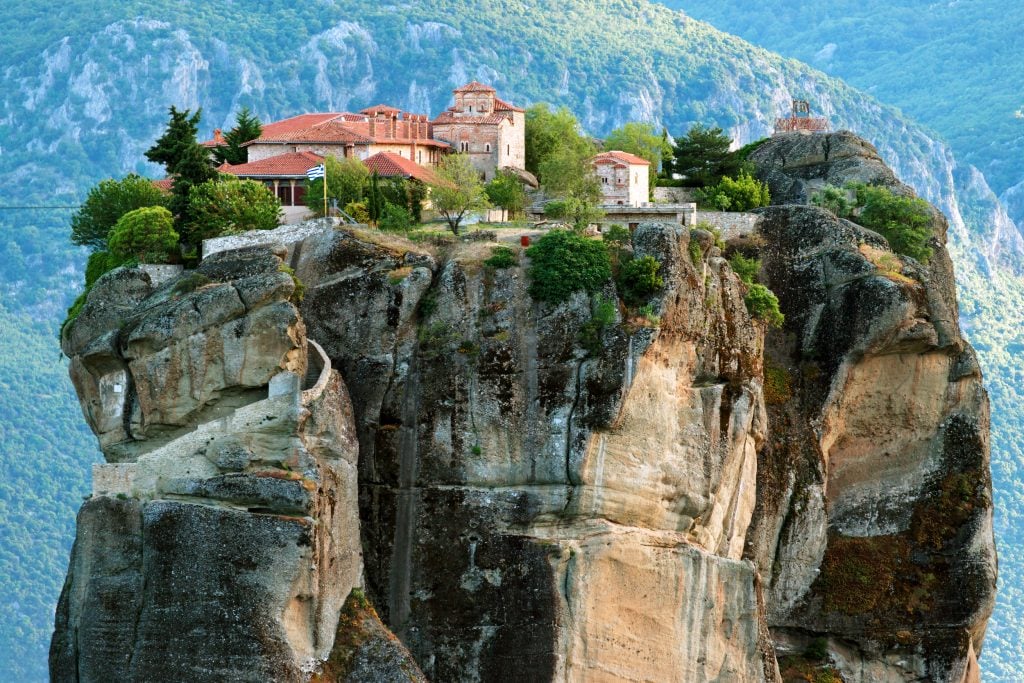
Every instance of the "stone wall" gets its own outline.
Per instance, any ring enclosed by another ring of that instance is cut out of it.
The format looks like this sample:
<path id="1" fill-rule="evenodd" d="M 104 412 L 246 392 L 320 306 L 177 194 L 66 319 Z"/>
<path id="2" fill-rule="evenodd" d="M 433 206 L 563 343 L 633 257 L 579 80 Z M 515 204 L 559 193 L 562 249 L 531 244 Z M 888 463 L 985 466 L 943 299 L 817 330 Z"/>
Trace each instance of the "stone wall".
<path id="1" fill-rule="evenodd" d="M 756 232 L 760 216 L 752 213 L 705 211 L 701 210 L 699 214 L 698 223 L 707 223 L 720 230 L 724 239 L 729 239 L 751 235 Z"/>

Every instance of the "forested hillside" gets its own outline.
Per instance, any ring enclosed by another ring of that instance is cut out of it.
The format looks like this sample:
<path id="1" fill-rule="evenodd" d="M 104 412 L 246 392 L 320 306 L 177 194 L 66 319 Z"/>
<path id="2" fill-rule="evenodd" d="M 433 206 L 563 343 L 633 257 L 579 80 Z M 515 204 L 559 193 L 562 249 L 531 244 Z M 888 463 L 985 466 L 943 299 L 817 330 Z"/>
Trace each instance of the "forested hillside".
<path id="1" fill-rule="evenodd" d="M 655 4 L 639 0 L 600 3 L 566 0 L 556 8 L 539 2 L 423 0 L 395 5 L 352 0 L 300 4 L 246 0 L 212 5 L 165 0 L 64 3 L 59 18 L 49 3 L 27 0 L 0 15 L 0 84 L 0 182 L 18 190 L 6 204 L 62 205 L 78 203 L 95 180 L 132 171 L 156 173 L 141 156 L 166 123 L 166 106 L 204 107 L 203 132 L 230 125 L 238 108 L 247 105 L 264 120 L 311 110 L 356 109 L 382 101 L 414 111 L 437 113 L 449 104 L 450 89 L 474 78 L 497 86 L 502 97 L 522 105 L 541 100 L 569 106 L 596 136 L 630 119 L 652 121 L 679 135 L 696 121 L 721 125 L 743 143 L 763 136 L 793 95 L 810 96 L 834 122 L 873 140 L 901 176 L 950 215 L 952 249 L 959 266 L 966 327 L 982 353 L 996 405 L 995 463 L 1003 539 L 1009 538 L 1015 483 L 1024 479 L 1024 457 L 1012 442 L 1019 420 L 1020 378 L 1013 368 L 1012 344 L 1022 344 L 1024 248 L 981 176 L 956 162 L 946 146 L 894 110 L 799 63 L 779 57 Z M 72 516 L 84 490 L 95 451 L 57 360 L 56 326 L 80 281 L 83 255 L 66 241 L 68 211 L 0 211 L 0 283 L 7 343 L 0 350 L 1 420 L 16 432 L 0 444 L 0 457 L 9 472 L 24 471 L 28 480 L 11 475 L 0 495 L 26 513 L 4 517 L 1 554 L 16 566 L 0 604 L 9 617 L 0 629 L 0 680 L 44 680 L 46 640 L 71 538 Z M 999 678 L 1017 659 L 1014 613 L 1024 611 L 1020 586 L 1022 559 L 1003 544 L 1004 593 L 982 665 Z"/>
<path id="2" fill-rule="evenodd" d="M 666 4 L 754 43 L 817 67 L 903 110 L 911 118 L 937 130 L 949 142 L 961 160 L 979 167 L 998 194 L 1024 180 L 1024 60 L 1019 47 L 1019 31 L 1024 22 L 1024 6 L 995 0 L 972 0 L 959 2 L 855 0 L 841 0 L 825 3 L 792 3 L 775 0 L 661 0 Z"/>

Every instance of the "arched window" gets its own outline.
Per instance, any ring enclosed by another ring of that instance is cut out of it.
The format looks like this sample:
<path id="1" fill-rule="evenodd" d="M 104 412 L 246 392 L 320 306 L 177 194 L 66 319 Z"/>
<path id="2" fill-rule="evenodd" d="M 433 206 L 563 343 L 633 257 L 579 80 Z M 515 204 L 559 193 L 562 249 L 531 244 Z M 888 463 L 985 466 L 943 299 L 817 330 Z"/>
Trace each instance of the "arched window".
<path id="1" fill-rule="evenodd" d="M 485 152 L 490 153 L 491 151 L 491 147 L 490 143 L 486 143 L 485 146 Z"/>

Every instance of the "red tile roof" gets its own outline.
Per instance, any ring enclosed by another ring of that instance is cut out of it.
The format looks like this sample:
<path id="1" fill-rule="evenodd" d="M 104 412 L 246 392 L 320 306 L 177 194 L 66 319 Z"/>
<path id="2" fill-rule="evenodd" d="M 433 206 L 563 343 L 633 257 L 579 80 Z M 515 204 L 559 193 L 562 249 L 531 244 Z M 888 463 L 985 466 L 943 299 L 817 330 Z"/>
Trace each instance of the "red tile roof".
<path id="1" fill-rule="evenodd" d="M 592 160 L 594 164 L 611 163 L 622 163 L 632 165 L 640 165 L 651 166 L 650 162 L 636 155 L 618 150 L 612 150 L 596 155 Z"/>
<path id="2" fill-rule="evenodd" d="M 384 104 L 380 104 L 360 110 L 360 114 L 368 115 L 387 114 L 394 114 L 403 113 L 400 109 Z"/>
<path id="3" fill-rule="evenodd" d="M 494 99 L 495 107 L 494 106 L 495 111 L 502 111 L 525 112 L 525 109 L 515 106 L 499 98 L 495 97 Z"/>
<path id="4" fill-rule="evenodd" d="M 255 144 L 359 144 L 364 145 L 375 144 L 394 144 L 446 148 L 448 144 L 428 137 L 413 137 L 410 129 L 420 125 L 405 119 L 395 121 L 395 137 L 389 137 L 390 122 L 377 121 L 373 123 L 373 131 L 371 135 L 371 122 L 359 115 L 358 120 L 351 120 L 355 115 L 346 114 L 335 119 L 299 130 L 288 131 L 274 135 L 265 134 L 258 139 L 247 143 L 242 146 L 249 146 Z M 427 135 L 433 132 L 428 129 Z"/>
<path id="5" fill-rule="evenodd" d="M 472 81 L 452 91 L 455 93 L 476 92 L 496 92 L 495 88 L 476 81 Z"/>
<path id="6" fill-rule="evenodd" d="M 371 171 L 375 171 L 382 177 L 398 177 L 413 178 L 426 183 L 435 183 L 439 180 L 437 176 L 431 169 L 420 166 L 411 160 L 390 152 L 380 152 L 365 159 L 364 163 Z"/>
<path id="7" fill-rule="evenodd" d="M 166 178 L 162 179 L 155 179 L 151 181 L 153 185 L 162 190 L 168 192 L 170 192 L 172 188 L 173 180 L 172 178 Z"/>
<path id="8" fill-rule="evenodd" d="M 325 113 L 312 113 L 302 114 L 279 121 L 262 124 L 262 137 L 274 137 L 329 121 L 345 116 L 347 112 L 329 112 Z M 214 132 L 214 138 L 201 143 L 204 147 L 215 147 L 225 144 L 222 136 L 217 128 Z"/>
<path id="9" fill-rule="evenodd" d="M 310 152 L 300 152 L 283 154 L 244 164 L 234 165 L 224 164 L 217 169 L 221 172 L 243 177 L 305 177 L 306 171 L 318 165 L 323 161 L 323 156 Z"/>

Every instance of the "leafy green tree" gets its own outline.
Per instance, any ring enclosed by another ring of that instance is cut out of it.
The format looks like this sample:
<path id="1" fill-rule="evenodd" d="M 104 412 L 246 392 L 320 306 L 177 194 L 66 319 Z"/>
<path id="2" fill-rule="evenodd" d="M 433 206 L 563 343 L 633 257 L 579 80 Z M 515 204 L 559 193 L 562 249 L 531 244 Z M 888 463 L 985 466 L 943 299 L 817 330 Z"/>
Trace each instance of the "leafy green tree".
<path id="1" fill-rule="evenodd" d="M 190 110 L 179 111 L 171 105 L 169 123 L 164 133 L 144 155 L 151 161 L 164 164 L 168 175 L 172 178 L 171 199 L 168 205 L 183 240 L 190 245 L 196 245 L 195 238 L 188 233 L 187 227 L 191 222 L 189 211 L 189 197 L 192 187 L 217 178 L 218 174 L 212 166 L 208 150 L 198 143 L 196 136 L 201 115 L 201 109 L 190 115 Z"/>
<path id="2" fill-rule="evenodd" d="M 251 180 L 241 180 L 230 177 L 222 180 L 208 181 L 191 188 L 189 213 L 191 218 L 188 228 L 188 235 L 199 244 L 203 240 L 223 235 L 240 233 L 252 230 L 268 230 L 277 228 L 280 214 L 280 202 L 273 192 L 262 183 Z"/>
<path id="3" fill-rule="evenodd" d="M 712 128 L 696 123 L 685 135 L 677 140 L 673 150 L 673 158 L 671 164 L 667 165 L 666 171 L 684 176 L 686 184 L 693 187 L 708 187 L 718 184 L 725 175 L 735 177 L 749 170 L 746 162 L 730 151 L 732 141 L 719 126 Z"/>
<path id="4" fill-rule="evenodd" d="M 509 171 L 500 171 L 492 181 L 485 186 L 485 190 L 492 205 L 499 207 L 504 211 L 506 220 L 520 213 L 525 209 L 526 201 L 526 194 L 521 181 L 517 175 Z"/>
<path id="5" fill-rule="evenodd" d="M 592 149 L 578 148 L 570 146 L 563 146 L 557 148 L 541 166 L 545 192 L 550 195 L 561 198 L 561 216 L 556 216 L 571 222 L 576 229 L 583 229 L 603 216 L 600 206 L 601 195 L 600 184 L 590 162 Z"/>
<path id="6" fill-rule="evenodd" d="M 179 236 L 173 226 L 173 217 L 167 208 L 159 206 L 139 208 L 129 212 L 120 218 L 110 233 L 109 244 L 110 252 L 116 257 L 123 260 L 134 259 L 142 263 L 169 263 L 177 260 Z"/>
<path id="7" fill-rule="evenodd" d="M 490 205 L 479 175 L 465 154 L 451 154 L 444 157 L 436 170 L 438 181 L 430 185 L 431 195 L 434 208 L 445 220 L 454 234 L 458 236 L 460 224 L 467 214 L 486 210 Z"/>
<path id="8" fill-rule="evenodd" d="M 333 156 L 325 156 L 324 161 L 327 178 L 328 199 L 337 199 L 339 206 L 344 207 L 353 202 L 363 202 L 369 187 L 370 173 L 366 166 L 357 158 L 351 157 L 340 159 Z M 323 215 L 324 195 L 324 178 L 307 181 L 307 191 L 305 197 L 305 204 L 318 215 Z"/>
<path id="9" fill-rule="evenodd" d="M 722 178 L 717 185 L 708 188 L 699 192 L 698 197 L 704 204 L 725 211 L 747 211 L 751 209 L 766 206 L 770 203 L 770 193 L 766 184 L 744 172 L 736 179 L 727 176 Z"/>
<path id="10" fill-rule="evenodd" d="M 262 125 L 258 118 L 252 114 L 248 107 L 244 107 L 237 113 L 235 126 L 231 130 L 224 134 L 225 145 L 214 148 L 213 154 L 218 164 L 228 163 L 234 165 L 246 163 L 248 158 L 247 151 L 242 145 L 258 138 L 262 135 Z"/>
<path id="11" fill-rule="evenodd" d="M 567 147 L 576 150 L 578 157 L 588 158 L 594 154 L 596 150 L 591 140 L 583 135 L 579 124 L 574 115 L 565 106 L 553 111 L 547 103 L 538 103 L 528 108 L 525 116 L 526 122 L 524 134 L 525 140 L 525 164 L 528 171 L 536 175 L 543 182 L 543 173 L 542 166 L 546 160 L 554 154 L 557 149 Z"/>
<path id="12" fill-rule="evenodd" d="M 611 132 L 604 140 L 604 149 L 625 151 L 641 157 L 650 162 L 652 172 L 650 176 L 652 186 L 656 179 L 656 173 L 662 166 L 663 161 L 672 159 L 673 148 L 664 133 L 659 133 L 651 123 L 629 122 Z"/>
<path id="13" fill-rule="evenodd" d="M 604 244 L 600 241 L 591 239 L 577 232 L 562 230 L 551 230 L 525 252 L 531 260 L 528 274 L 530 278 L 529 295 L 536 300 L 552 303 L 564 302 L 573 292 L 582 291 L 595 294 L 611 277 L 610 257 Z"/>
<path id="14" fill-rule="evenodd" d="M 932 236 L 932 214 L 928 203 L 921 199 L 897 195 L 886 188 L 857 183 L 849 185 L 856 195 L 856 204 L 860 208 L 852 213 L 855 221 L 885 237 L 893 251 L 927 263 L 933 253 L 929 243 Z"/>
<path id="15" fill-rule="evenodd" d="M 119 266 L 124 264 L 127 260 L 108 251 L 103 250 L 94 252 L 88 258 L 85 271 L 85 290 L 88 291 L 99 277 Z"/>
<path id="16" fill-rule="evenodd" d="M 169 195 L 154 185 L 152 181 L 135 174 L 131 174 L 120 180 L 107 179 L 102 181 L 92 188 L 80 209 L 71 218 L 71 241 L 75 244 L 101 250 L 106 248 L 108 236 L 111 229 L 124 214 L 134 209 L 153 206 L 166 206 L 169 202 Z"/>

